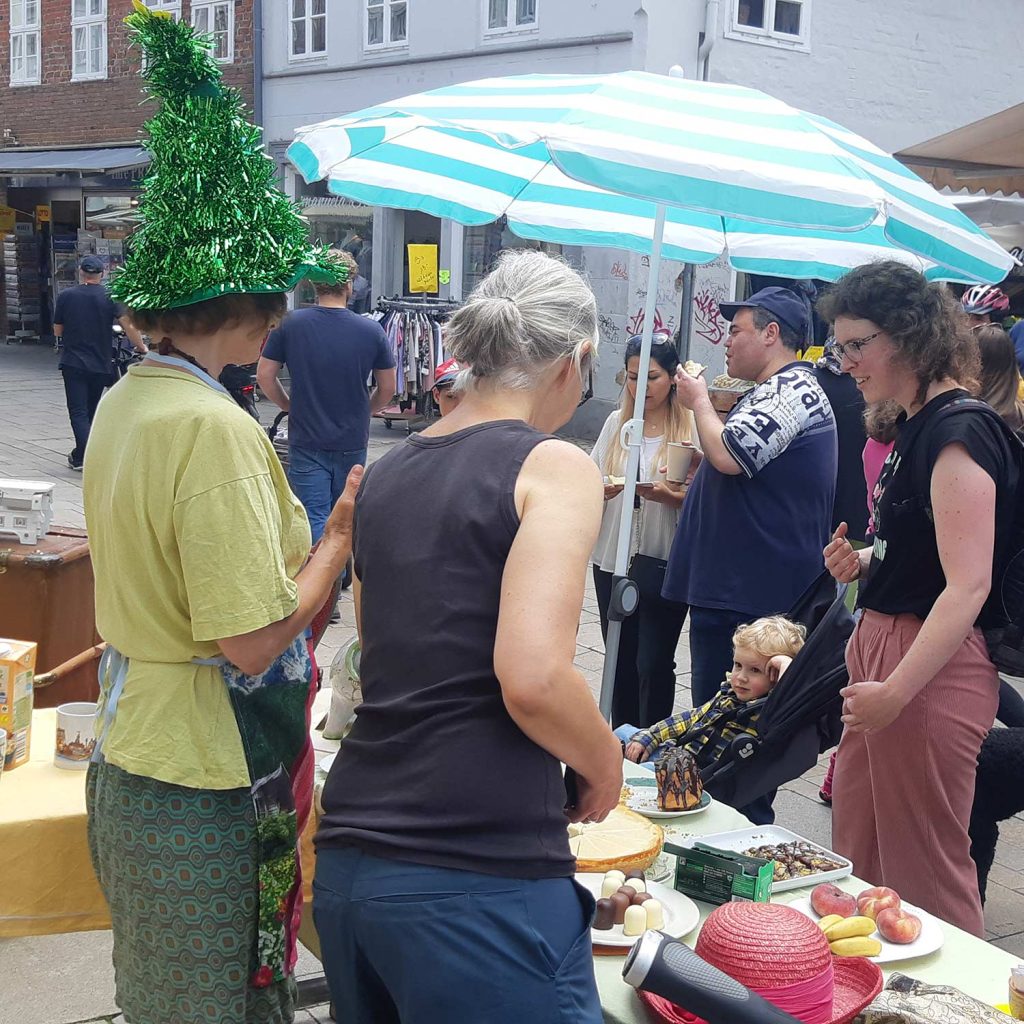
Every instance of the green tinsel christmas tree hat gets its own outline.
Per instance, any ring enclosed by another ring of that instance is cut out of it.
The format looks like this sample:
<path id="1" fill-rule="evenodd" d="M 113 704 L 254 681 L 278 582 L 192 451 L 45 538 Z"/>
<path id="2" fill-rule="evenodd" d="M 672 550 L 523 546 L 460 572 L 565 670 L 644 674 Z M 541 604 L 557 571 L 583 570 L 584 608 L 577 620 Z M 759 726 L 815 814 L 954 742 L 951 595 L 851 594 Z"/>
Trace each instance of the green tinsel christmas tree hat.
<path id="1" fill-rule="evenodd" d="M 133 0 L 134 12 L 124 20 L 144 53 L 144 76 L 150 98 L 162 100 L 161 110 L 144 125 L 152 160 L 140 204 L 141 225 L 131 239 L 127 262 L 111 283 L 112 296 L 130 308 L 155 310 L 179 307 L 231 293 L 283 292 L 292 289 L 302 278 L 331 283 L 347 280 L 347 271 L 324 246 L 312 246 L 298 207 L 276 185 L 276 167 L 263 148 L 259 129 L 246 119 L 239 92 L 222 85 L 220 70 L 206 41 L 186 22 L 173 20 L 167 12 L 153 11 Z"/>

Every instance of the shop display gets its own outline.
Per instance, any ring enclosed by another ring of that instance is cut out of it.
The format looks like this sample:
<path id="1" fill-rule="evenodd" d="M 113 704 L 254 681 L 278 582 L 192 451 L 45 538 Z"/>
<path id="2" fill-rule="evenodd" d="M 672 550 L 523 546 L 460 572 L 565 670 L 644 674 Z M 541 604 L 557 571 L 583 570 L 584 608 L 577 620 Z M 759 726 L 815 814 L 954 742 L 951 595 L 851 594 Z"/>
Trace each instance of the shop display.
<path id="1" fill-rule="evenodd" d="M 688 751 L 681 747 L 675 747 L 660 757 L 655 765 L 655 774 L 658 790 L 658 808 L 665 811 L 676 810 L 685 811 L 699 806 L 703 792 L 703 786 L 695 758 Z"/>
<path id="2" fill-rule="evenodd" d="M 4 287 L 7 322 L 6 334 L 13 339 L 39 336 L 41 326 L 42 284 L 40 266 L 40 248 L 38 235 L 22 230 L 3 235 L 2 251 L 4 270 Z"/>
<path id="3" fill-rule="evenodd" d="M 577 860 L 577 871 L 584 873 L 603 873 L 616 868 L 624 872 L 631 869 L 646 870 L 659 857 L 664 841 L 664 833 L 659 825 L 619 804 L 602 822 L 588 823 L 573 823 L 568 826 L 570 851 Z"/>

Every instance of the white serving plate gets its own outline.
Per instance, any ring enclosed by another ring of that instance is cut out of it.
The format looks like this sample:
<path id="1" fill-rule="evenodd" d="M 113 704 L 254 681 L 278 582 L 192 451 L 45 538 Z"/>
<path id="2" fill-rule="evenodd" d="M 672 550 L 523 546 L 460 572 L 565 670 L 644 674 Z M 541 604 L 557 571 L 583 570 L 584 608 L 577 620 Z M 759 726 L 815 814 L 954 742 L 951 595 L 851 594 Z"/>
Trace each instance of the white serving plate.
<path id="1" fill-rule="evenodd" d="M 626 779 L 623 784 L 630 789 L 630 794 L 625 802 L 627 807 L 651 819 L 660 819 L 675 818 L 699 814 L 707 810 L 714 802 L 709 792 L 704 791 L 701 801 L 698 807 L 683 811 L 666 811 L 657 807 L 657 787 L 642 784 L 646 780 Z"/>
<path id="2" fill-rule="evenodd" d="M 867 958 L 879 964 L 886 964 L 915 958 L 927 955 L 941 948 L 944 942 L 944 934 L 939 920 L 928 913 L 904 901 L 902 906 L 906 911 L 920 918 L 922 923 L 922 932 L 912 944 L 898 944 L 889 942 L 876 932 L 872 935 L 882 943 L 882 951 L 878 956 Z M 808 898 L 802 898 L 788 905 L 817 922 L 821 918 L 813 909 Z"/>
<path id="3" fill-rule="evenodd" d="M 654 881 L 647 881 L 646 885 L 647 891 L 662 904 L 664 916 L 664 926 L 661 930 L 670 935 L 681 938 L 693 930 L 700 921 L 700 912 L 697 906 L 690 898 L 670 887 Z M 625 936 L 622 925 L 615 925 L 609 930 L 591 929 L 593 945 L 626 948 L 632 947 L 641 936 Z M 578 883 L 590 891 L 596 900 L 600 898 L 604 873 L 580 873 L 575 876 Z"/>
<path id="4" fill-rule="evenodd" d="M 754 846 L 782 844 L 796 842 L 806 843 L 826 856 L 839 862 L 844 866 L 831 871 L 825 871 L 772 883 L 772 894 L 814 886 L 823 882 L 831 881 L 850 876 L 853 871 L 853 865 L 849 860 L 785 828 L 774 825 L 768 825 L 700 836 L 697 841 L 701 843 L 737 853 Z"/>

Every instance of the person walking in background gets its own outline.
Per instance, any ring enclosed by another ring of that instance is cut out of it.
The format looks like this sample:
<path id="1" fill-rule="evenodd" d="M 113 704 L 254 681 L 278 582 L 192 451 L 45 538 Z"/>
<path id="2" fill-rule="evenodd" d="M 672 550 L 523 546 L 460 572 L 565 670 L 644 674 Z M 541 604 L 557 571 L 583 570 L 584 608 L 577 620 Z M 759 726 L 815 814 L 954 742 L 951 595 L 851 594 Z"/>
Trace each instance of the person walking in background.
<path id="1" fill-rule="evenodd" d="M 980 327 L 973 332 L 978 348 L 981 364 L 978 396 L 994 408 L 1012 430 L 1020 435 L 1024 432 L 1024 404 L 1019 397 L 1020 378 L 1013 343 L 1006 331 L 1000 326 L 993 324 Z"/>
<path id="2" fill-rule="evenodd" d="M 68 412 L 76 446 L 67 456 L 68 466 L 81 472 L 87 443 L 97 406 L 104 389 L 114 383 L 113 350 L 114 345 L 113 328 L 115 323 L 120 324 L 135 350 L 143 354 L 148 350 L 141 335 L 110 297 L 103 283 L 104 263 L 98 256 L 85 255 L 79 263 L 80 284 L 61 292 L 57 299 L 53 320 L 53 335 L 62 343 L 59 366 L 63 378 Z"/>
<path id="3" fill-rule="evenodd" d="M 835 497 L 837 468 L 837 436 L 833 411 L 810 366 L 796 359 L 808 336 L 810 313 L 806 300 L 785 288 L 769 286 L 742 302 L 721 304 L 722 315 L 732 322 L 726 345 L 728 375 L 757 382 L 738 402 L 723 425 L 709 398 L 706 382 L 682 372 L 675 375 L 679 399 L 694 413 L 703 459 L 687 495 L 670 554 L 663 593 L 665 598 L 689 606 L 692 704 L 697 707 L 714 697 L 731 663 L 733 635 L 738 625 L 766 615 L 786 613 L 821 572 L 821 541 L 828 541 Z"/>
<path id="4" fill-rule="evenodd" d="M 875 490 L 873 549 L 852 550 L 841 524 L 824 550 L 826 567 L 839 582 L 860 581 L 859 603 L 864 610 L 845 653 L 851 683 L 842 691 L 844 732 L 838 752 L 833 789 L 833 844 L 837 852 L 855 861 L 859 875 L 873 884 L 892 886 L 907 900 L 973 934 L 984 936 L 984 921 L 968 834 L 978 753 L 997 711 L 998 676 L 977 623 L 1007 542 L 1019 472 L 1005 433 L 984 414 L 969 408 L 944 417 L 942 410 L 974 385 L 979 361 L 977 348 L 944 290 L 904 264 L 889 261 L 860 267 L 844 276 L 818 305 L 823 316 L 833 324 L 845 371 L 853 376 L 868 403 L 895 400 L 903 409 L 896 441 Z"/>
<path id="5" fill-rule="evenodd" d="M 393 398 L 396 382 L 395 361 L 382 326 L 347 309 L 357 263 L 347 251 L 334 253 L 345 277 L 339 284 L 314 283 L 318 306 L 288 313 L 280 327 L 270 334 L 258 363 L 257 378 L 260 388 L 274 404 L 289 414 L 289 483 L 308 514 L 314 543 L 318 542 L 330 511 L 340 495 L 352 466 L 366 463 L 370 418 Z M 286 392 L 276 375 L 287 365 L 290 376 L 290 392 Z M 366 384 L 372 373 L 375 383 L 372 397 Z"/>
<path id="6" fill-rule="evenodd" d="M 665 335 L 654 336 L 646 390 L 640 476 L 632 516 L 630 557 L 640 554 L 650 569 L 652 559 L 665 562 L 670 550 L 685 492 L 668 486 L 658 472 L 665 465 L 668 442 L 696 442 L 692 413 L 678 399 L 674 377 L 679 365 L 678 351 Z M 675 698 L 675 651 L 687 610 L 685 605 L 666 600 L 660 595 L 665 573 L 662 567 L 655 580 L 641 587 L 639 608 L 622 622 L 617 661 L 612 712 L 612 727 L 628 722 L 656 722 L 671 715 Z M 593 573 L 603 636 L 607 638 L 608 613 L 621 516 L 623 483 L 627 454 L 620 441 L 621 426 L 632 416 L 637 391 L 641 338 L 633 337 L 625 348 L 626 383 L 619 408 L 609 415 L 591 453 L 603 473 L 605 502 L 601 528 L 592 556 Z"/>

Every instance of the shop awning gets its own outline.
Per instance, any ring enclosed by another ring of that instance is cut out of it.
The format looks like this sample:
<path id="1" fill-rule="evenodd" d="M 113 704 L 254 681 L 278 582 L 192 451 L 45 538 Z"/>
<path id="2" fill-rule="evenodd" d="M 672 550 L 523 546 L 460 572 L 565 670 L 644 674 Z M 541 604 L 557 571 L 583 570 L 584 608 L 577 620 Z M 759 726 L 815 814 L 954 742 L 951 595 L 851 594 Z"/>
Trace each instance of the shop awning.
<path id="1" fill-rule="evenodd" d="M 66 173 L 100 174 L 120 172 L 147 165 L 151 159 L 149 153 L 141 147 L 110 147 L 112 148 L 53 150 L 0 150 L 0 175 L 24 175 Z"/>
<path id="2" fill-rule="evenodd" d="M 909 147 L 896 154 L 897 158 L 938 188 L 967 189 L 972 192 L 982 191 L 1011 193 L 1024 189 L 1024 102 L 932 139 Z"/>

